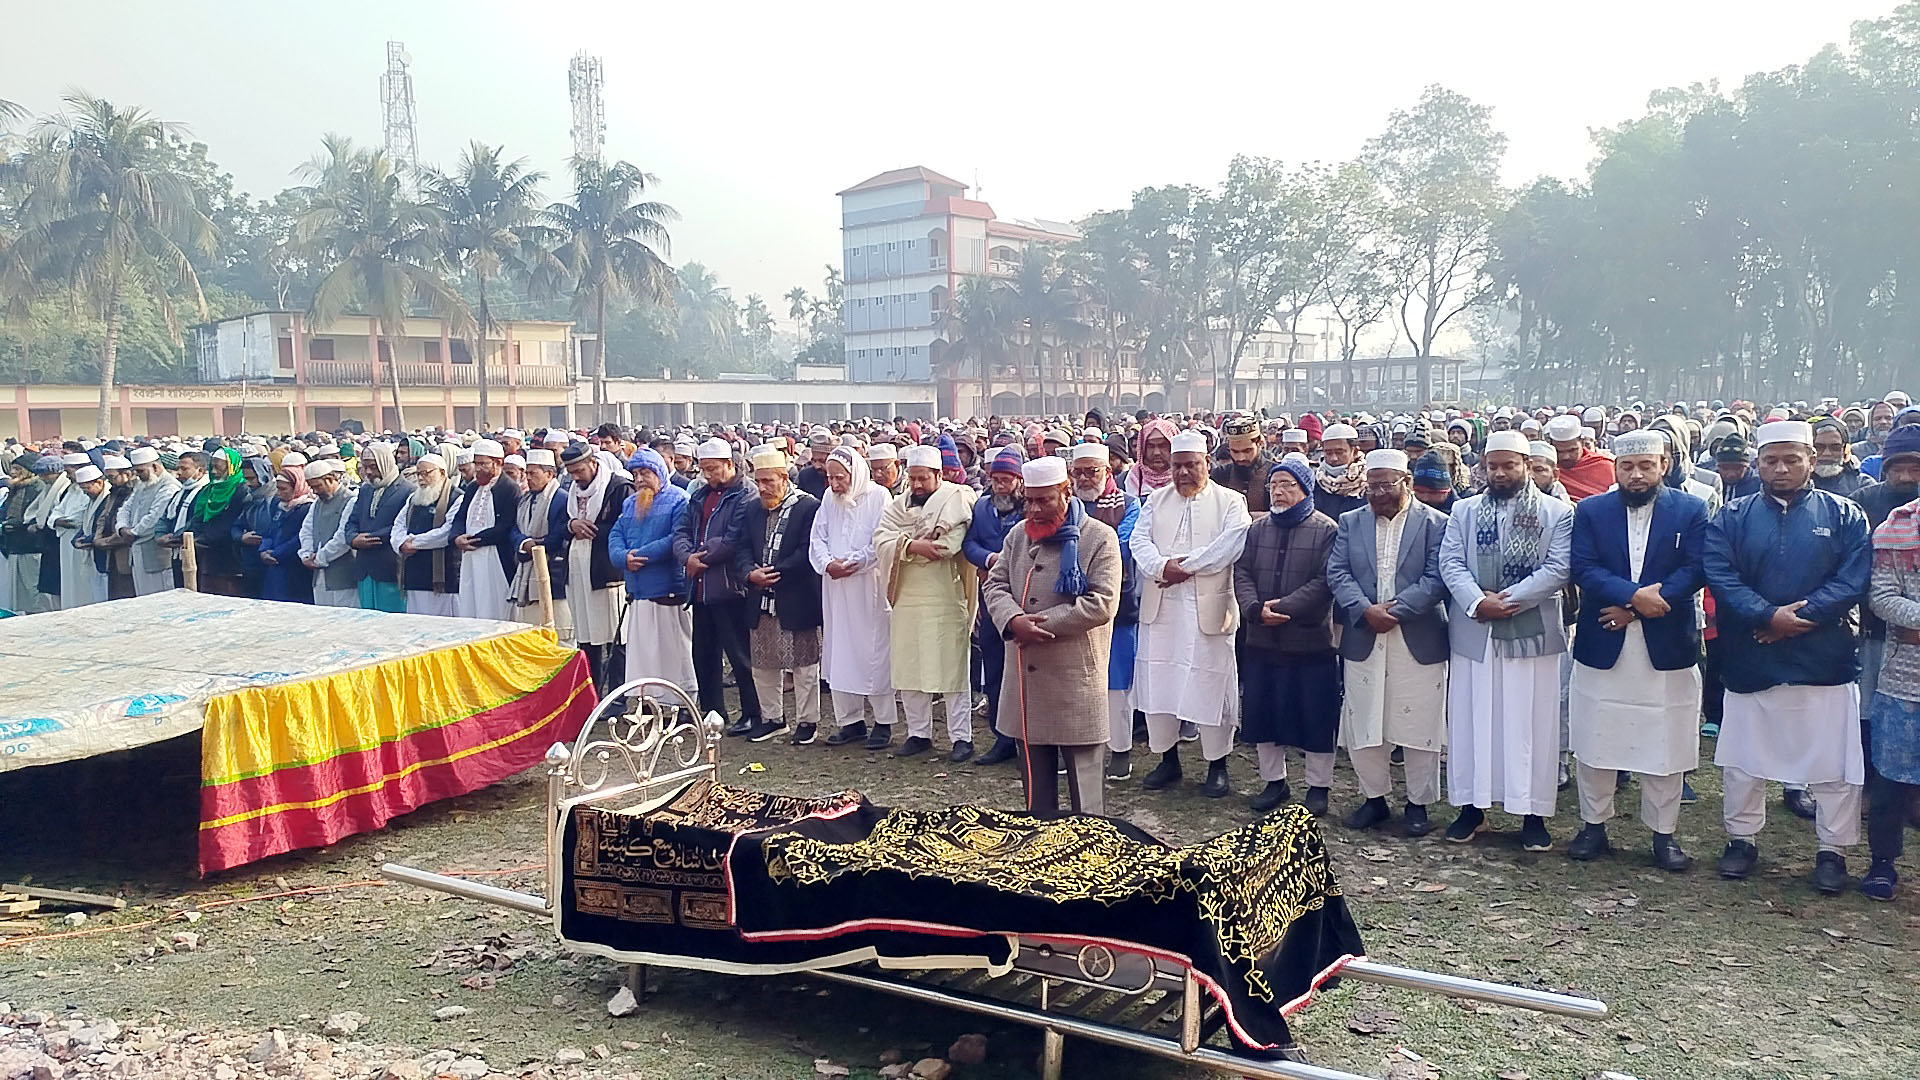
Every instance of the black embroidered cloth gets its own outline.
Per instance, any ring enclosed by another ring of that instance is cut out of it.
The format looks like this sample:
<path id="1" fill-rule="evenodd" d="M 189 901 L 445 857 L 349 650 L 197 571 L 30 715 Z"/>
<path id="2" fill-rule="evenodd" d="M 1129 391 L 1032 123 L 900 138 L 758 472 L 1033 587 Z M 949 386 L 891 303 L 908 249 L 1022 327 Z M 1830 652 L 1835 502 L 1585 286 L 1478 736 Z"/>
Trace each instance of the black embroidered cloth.
<path id="1" fill-rule="evenodd" d="M 1227 1010 L 1234 1034 L 1255 1048 L 1291 1045 L 1284 1018 L 1346 959 L 1365 953 L 1310 813 L 1295 805 L 1204 843 L 1176 849 L 1123 821 L 1085 816 L 1045 817 L 967 805 L 926 812 L 862 805 L 850 813 L 742 836 L 731 857 L 736 925 L 748 939 L 791 941 L 817 934 L 886 927 L 961 933 L 1010 934 L 1071 944 L 1090 941 L 1135 947 L 1189 965 Z"/>
<path id="2" fill-rule="evenodd" d="M 947 938 L 887 931 L 856 932 L 818 941 L 750 942 L 742 939 L 730 921 L 725 862 L 736 833 L 787 825 L 807 816 L 843 812 L 866 802 L 851 790 L 819 799 L 802 799 L 735 788 L 702 779 L 691 784 L 663 805 L 643 814 L 585 806 L 574 808 L 564 825 L 560 933 L 566 941 L 595 944 L 619 952 L 652 954 L 679 966 L 737 971 L 758 967 L 797 970 L 842 964 L 865 958 L 905 959 L 931 956 L 967 958 L 984 965 L 1005 963 L 1012 949 L 1006 937 Z"/>
<path id="3" fill-rule="evenodd" d="M 566 824 L 561 936 L 625 952 L 684 958 L 684 966 L 726 969 L 833 967 L 860 950 L 879 958 L 965 957 L 996 965 L 1009 959 L 1008 934 L 1065 945 L 1093 942 L 1148 952 L 1192 968 L 1226 1011 L 1233 1034 L 1254 1048 L 1291 1045 L 1285 1017 L 1346 959 L 1365 953 L 1310 814 L 1297 805 L 1203 843 L 1176 849 L 1123 821 L 1085 816 L 1043 817 L 976 806 L 918 811 L 873 806 L 851 790 L 816 801 L 773 796 L 700 780 L 654 811 L 642 814 L 577 807 Z"/>

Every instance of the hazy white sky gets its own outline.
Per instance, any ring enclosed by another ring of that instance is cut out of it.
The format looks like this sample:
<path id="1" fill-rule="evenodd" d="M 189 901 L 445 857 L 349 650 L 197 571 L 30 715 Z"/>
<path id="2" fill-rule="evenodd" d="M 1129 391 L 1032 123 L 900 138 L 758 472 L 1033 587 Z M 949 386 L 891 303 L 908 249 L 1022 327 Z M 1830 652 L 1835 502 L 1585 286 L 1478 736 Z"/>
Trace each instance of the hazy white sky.
<path id="1" fill-rule="evenodd" d="M 377 144 L 381 136 L 378 88 L 386 39 L 404 40 L 412 56 L 422 159 L 450 165 L 469 139 L 500 143 L 551 174 L 548 193 L 559 192 L 570 147 L 566 63 L 579 50 L 605 58 L 608 151 L 660 176 L 660 197 L 680 209 L 671 258 L 706 262 L 740 296 L 759 291 L 784 316 L 778 296 L 796 283 L 816 287 L 825 263 L 840 261 L 836 192 L 884 169 L 920 163 L 980 187 L 1000 215 L 1069 218 L 1122 204 L 1142 185 L 1216 181 L 1236 151 L 1296 160 L 1348 158 L 1394 109 L 1436 81 L 1490 105 L 1511 142 L 1506 178 L 1582 174 L 1589 155 L 1588 131 L 1637 114 L 1651 89 L 1800 63 L 1826 42 L 1844 41 L 1852 21 L 1886 14 L 1894 0 L 1617 0 L 1609 5 L 1508 0 L 1310 4 L 1205 0 L 1166 3 L 787 3 L 351 0 L 298 4 L 197 0 L 161 5 L 138 0 L 0 0 L 7 35 L 0 94 L 44 112 L 72 85 L 184 122 L 245 190 L 271 195 L 330 130 Z"/>

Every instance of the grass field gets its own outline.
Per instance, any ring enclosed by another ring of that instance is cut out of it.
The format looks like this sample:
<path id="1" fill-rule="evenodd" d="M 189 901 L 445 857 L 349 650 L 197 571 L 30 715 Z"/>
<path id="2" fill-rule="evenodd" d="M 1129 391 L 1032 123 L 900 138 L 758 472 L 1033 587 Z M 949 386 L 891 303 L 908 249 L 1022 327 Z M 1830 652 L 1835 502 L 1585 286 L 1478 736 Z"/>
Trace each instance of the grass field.
<path id="1" fill-rule="evenodd" d="M 979 1030 L 990 1039 L 989 1061 L 964 1077 L 1032 1076 L 1037 1034 L 793 977 L 752 979 L 655 970 L 656 993 L 634 1017 L 612 1020 L 601 1006 L 618 985 L 614 964 L 560 952 L 532 917 L 373 881 L 383 860 L 435 870 L 496 872 L 492 883 L 540 892 L 542 778 L 535 772 L 423 811 L 330 849 L 280 857 L 204 882 L 194 877 L 195 754 L 189 739 L 128 756 L 0 775 L 0 880 L 126 893 L 130 907 L 87 924 L 110 932 L 0 946 L 0 998 L 19 1008 L 79 1008 L 126 1022 L 161 1018 L 174 1027 L 315 1029 L 328 1014 L 353 1009 L 372 1018 L 359 1039 L 399 1048 L 480 1051 L 497 1069 L 552 1060 L 555 1049 L 603 1043 L 614 1050 L 599 1072 L 648 1078 L 809 1078 L 819 1057 L 872 1077 L 883 1050 L 939 1054 L 956 1035 Z M 1634 820 L 1616 820 L 1612 861 L 1584 865 L 1518 848 L 1517 819 L 1492 814 L 1496 830 L 1465 846 L 1438 836 L 1452 811 L 1436 807 L 1436 833 L 1414 842 L 1387 831 L 1354 835 L 1336 822 L 1359 798 L 1343 764 L 1325 834 L 1373 957 L 1389 962 L 1599 996 L 1613 1007 L 1610 1019 L 1586 1023 L 1348 983 L 1296 1017 L 1295 1029 L 1316 1062 L 1375 1076 L 1473 1078 L 1783 1078 L 1920 1076 L 1920 911 L 1909 893 L 1890 905 L 1811 891 L 1812 829 L 1771 802 L 1760 871 L 1746 883 L 1719 882 L 1711 865 L 1722 844 L 1717 773 L 1708 767 L 1695 779 L 1702 800 L 1683 810 L 1679 837 L 1698 862 L 1689 875 L 1657 873 L 1644 862 L 1648 832 Z M 860 750 L 728 742 L 722 749 L 723 780 L 800 794 L 856 787 L 878 802 L 922 808 L 967 801 L 1019 805 L 1013 767 L 948 766 L 942 753 L 901 760 Z M 1150 794 L 1136 780 L 1109 785 L 1108 810 L 1172 842 L 1191 842 L 1251 819 L 1245 799 L 1258 788 L 1250 752 L 1234 755 L 1235 798 L 1201 799 L 1192 762 L 1182 789 Z M 1148 1058 L 1076 1043 L 1068 1046 L 1067 1076 L 1160 1078 L 1188 1075 Z M 196 923 L 198 951 L 169 952 L 179 921 L 142 929 L 133 925 L 214 901 L 304 889 L 325 891 L 208 909 Z M 1570 790 L 1552 827 L 1561 850 L 1577 825 Z M 450 1003 L 471 1011 L 444 1023 L 431 1014 Z"/>

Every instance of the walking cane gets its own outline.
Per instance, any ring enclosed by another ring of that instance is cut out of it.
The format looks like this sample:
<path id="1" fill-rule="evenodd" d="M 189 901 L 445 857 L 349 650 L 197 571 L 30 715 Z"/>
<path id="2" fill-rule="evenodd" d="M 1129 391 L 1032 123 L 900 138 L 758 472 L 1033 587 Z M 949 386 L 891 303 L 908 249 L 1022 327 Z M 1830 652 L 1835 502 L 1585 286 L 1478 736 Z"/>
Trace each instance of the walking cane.
<path id="1" fill-rule="evenodd" d="M 182 533 L 181 553 L 182 575 L 185 590 L 199 592 L 195 533 L 189 531 Z"/>
<path id="2" fill-rule="evenodd" d="M 556 630 L 551 576 L 544 545 L 536 545 L 533 550 L 531 559 L 535 584 L 535 596 L 541 615 L 541 625 L 551 631 Z"/>

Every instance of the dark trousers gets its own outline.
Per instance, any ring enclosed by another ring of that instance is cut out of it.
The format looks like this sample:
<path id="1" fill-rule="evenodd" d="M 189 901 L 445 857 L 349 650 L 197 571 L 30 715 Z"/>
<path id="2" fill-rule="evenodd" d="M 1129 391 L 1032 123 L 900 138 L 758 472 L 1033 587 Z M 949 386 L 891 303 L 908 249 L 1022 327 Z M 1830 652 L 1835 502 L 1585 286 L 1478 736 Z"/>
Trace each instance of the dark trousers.
<path id="1" fill-rule="evenodd" d="M 692 652 L 701 710 L 726 716 L 721 660 L 724 655 L 734 674 L 741 704 L 741 719 L 756 720 L 761 719 L 761 706 L 752 678 L 749 652 L 748 601 L 744 598 L 731 598 L 727 600 L 695 604 L 693 608 Z"/>
<path id="2" fill-rule="evenodd" d="M 983 613 L 976 626 L 972 645 L 980 660 L 982 672 L 982 687 L 987 701 L 986 726 L 998 736 L 996 724 L 1005 663 L 1005 643 L 995 630 L 992 620 Z"/>
<path id="3" fill-rule="evenodd" d="M 1717 725 L 1722 722 L 1724 702 L 1724 687 L 1721 677 L 1722 662 L 1719 639 L 1705 641 L 1705 658 L 1702 664 L 1702 708 L 1703 720 Z"/>

